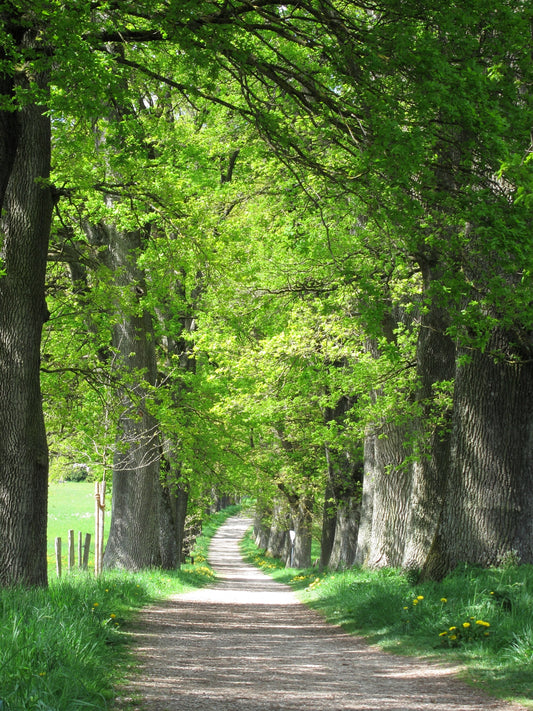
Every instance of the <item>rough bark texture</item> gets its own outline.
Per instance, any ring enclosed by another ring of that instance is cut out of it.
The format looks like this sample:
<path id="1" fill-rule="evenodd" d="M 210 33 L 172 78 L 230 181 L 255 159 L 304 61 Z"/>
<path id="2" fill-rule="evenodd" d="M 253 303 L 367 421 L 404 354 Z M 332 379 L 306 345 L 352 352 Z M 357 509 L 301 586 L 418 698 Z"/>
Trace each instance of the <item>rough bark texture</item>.
<path id="1" fill-rule="evenodd" d="M 48 471 L 48 454 L 40 387 L 40 343 L 42 326 L 47 317 L 44 294 L 46 261 L 52 210 L 51 190 L 48 183 L 50 164 L 50 123 L 42 107 L 30 104 L 10 116 L 3 114 L 0 121 L 2 162 L 0 189 L 6 189 L 1 207 L 1 256 L 5 273 L 0 279 L 0 487 L 0 584 L 47 585 L 46 536 Z M 32 46 L 34 31 L 27 31 L 20 41 L 26 46 Z M 28 89 L 28 78 L 20 74 L 17 80 L 24 91 Z M 47 84 L 47 75 L 32 77 L 44 89 Z"/>
<path id="2" fill-rule="evenodd" d="M 359 496 L 345 500 L 338 505 L 337 512 L 335 534 L 329 562 L 329 568 L 336 570 L 341 570 L 350 567 L 354 564 L 356 556 L 358 533 L 361 509 L 361 501 Z"/>
<path id="3" fill-rule="evenodd" d="M 290 545 L 288 532 L 290 528 L 290 524 L 286 505 L 276 501 L 274 504 L 271 524 L 266 552 L 273 557 L 285 559 L 289 552 Z"/>
<path id="4" fill-rule="evenodd" d="M 411 484 L 411 468 L 404 464 L 406 431 L 404 426 L 383 423 L 379 431 L 368 431 L 365 442 L 363 492 L 360 526 L 355 563 L 371 567 L 400 566 L 403 557 L 406 535 L 406 526 L 409 512 Z"/>
<path id="5" fill-rule="evenodd" d="M 449 322 L 448 311 L 430 302 L 420 317 L 420 327 L 417 346 L 417 370 L 419 385 L 417 393 L 417 402 L 420 410 L 419 418 L 414 424 L 416 428 L 415 439 L 417 447 L 417 457 L 412 467 L 412 486 L 410 496 L 410 513 L 407 529 L 407 539 L 402 563 L 404 568 L 419 571 L 424 575 L 431 577 L 435 569 L 441 566 L 438 533 L 446 487 L 446 480 L 450 467 L 450 413 L 439 412 L 435 405 L 435 385 L 443 381 L 451 381 L 455 374 L 455 344 L 446 333 Z M 430 291 L 435 276 L 429 264 L 423 268 L 425 291 Z"/>
<path id="6" fill-rule="evenodd" d="M 456 380 L 453 431 L 453 463 L 443 525 L 443 536 L 448 569 L 463 561 L 475 564 L 488 565 L 497 564 L 510 557 L 525 563 L 533 563 L 533 419 L 533 363 L 530 354 L 513 353 L 509 334 L 495 333 L 487 352 L 474 352 L 470 361 L 459 368 Z M 491 349 L 507 355 L 496 359 L 490 354 Z M 530 356 L 520 362 L 519 355 Z"/>
<path id="7" fill-rule="evenodd" d="M 312 502 L 301 496 L 296 506 L 291 506 L 292 520 L 292 524 L 295 535 L 293 545 L 287 557 L 287 565 L 293 567 L 302 569 L 311 567 L 312 518 L 311 509 Z"/>
<path id="8" fill-rule="evenodd" d="M 152 385 L 156 382 L 157 372 L 151 316 L 141 308 L 135 310 L 130 307 L 118 307 L 117 320 L 113 330 L 113 347 L 119 355 L 119 366 L 126 375 L 132 376 L 132 385 L 123 391 L 122 404 L 113 467 L 113 492 L 110 530 L 104 558 L 104 566 L 109 568 L 118 567 L 136 571 L 160 563 L 160 508 L 162 497 L 159 475 L 160 456 L 158 424 L 146 407 L 146 394 L 140 381 L 141 375 Z M 106 259 L 124 293 L 141 294 L 145 289 L 142 274 L 136 267 L 135 256 L 141 245 L 142 234 L 135 232 L 121 232 L 108 224 L 99 228 L 104 232 L 108 247 Z"/>

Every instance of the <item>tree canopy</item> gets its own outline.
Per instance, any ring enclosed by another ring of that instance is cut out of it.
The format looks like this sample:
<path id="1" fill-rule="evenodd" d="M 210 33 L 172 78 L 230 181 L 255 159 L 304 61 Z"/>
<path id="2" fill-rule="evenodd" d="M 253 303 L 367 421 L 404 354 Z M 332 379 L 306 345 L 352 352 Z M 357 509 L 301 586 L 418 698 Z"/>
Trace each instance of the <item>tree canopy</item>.
<path id="1" fill-rule="evenodd" d="M 45 531 L 47 454 L 89 464 L 97 475 L 113 478 L 113 512 L 108 565 L 179 565 L 184 508 L 203 507 L 212 493 L 254 495 L 267 520 L 283 505 L 297 536 L 297 564 L 309 564 L 311 520 L 323 507 L 323 564 L 354 564 L 402 566 L 437 579 L 460 561 L 492 565 L 511 550 L 531 563 L 531 336 L 532 332 L 531 155 L 531 14 L 527 4 L 493 0 L 453 3 L 298 1 L 76 3 L 0 2 L 0 199 L 2 210 L 0 401 L 8 426 L 0 439 L 0 532 L 10 543 L 0 557 L 0 583 L 46 584 Z M 359 527 L 343 529 L 347 510 Z"/>

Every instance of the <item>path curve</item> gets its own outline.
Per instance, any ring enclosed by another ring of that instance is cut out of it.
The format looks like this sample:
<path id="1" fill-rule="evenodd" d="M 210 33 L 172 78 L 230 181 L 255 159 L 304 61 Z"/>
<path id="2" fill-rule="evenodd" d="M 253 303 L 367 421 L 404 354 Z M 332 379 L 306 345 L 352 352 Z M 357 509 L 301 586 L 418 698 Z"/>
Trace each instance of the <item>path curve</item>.
<path id="1" fill-rule="evenodd" d="M 241 559 L 238 543 L 251 524 L 250 518 L 232 517 L 218 530 L 211 543 L 209 561 L 219 577 L 215 585 L 171 598 L 142 612 L 133 636 L 141 674 L 128 683 L 127 694 L 144 700 L 133 708 L 139 711 L 510 711 L 523 707 L 509 705 L 476 692 L 456 678 L 456 669 L 385 653 L 325 622 L 319 614 L 300 603 L 290 588 L 277 582 Z"/>

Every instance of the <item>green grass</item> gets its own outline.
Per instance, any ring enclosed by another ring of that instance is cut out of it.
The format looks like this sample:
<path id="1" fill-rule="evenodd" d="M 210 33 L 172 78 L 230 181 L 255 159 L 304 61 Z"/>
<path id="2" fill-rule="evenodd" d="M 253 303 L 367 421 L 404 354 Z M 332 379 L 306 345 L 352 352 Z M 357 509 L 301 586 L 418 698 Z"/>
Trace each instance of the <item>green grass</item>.
<path id="1" fill-rule="evenodd" d="M 420 656 L 463 665 L 465 679 L 474 685 L 482 685 L 484 690 L 503 699 L 513 700 L 533 709 L 533 566 L 513 566 L 487 570 L 471 567 L 461 567 L 440 583 L 428 582 L 412 585 L 400 571 L 388 569 L 369 571 L 354 568 L 346 571 L 318 573 L 316 569 L 300 570 L 284 568 L 282 562 L 265 556 L 256 547 L 250 535 L 241 544 L 247 558 L 280 581 L 289 584 L 296 590 L 303 601 L 321 612 L 327 620 L 355 634 L 363 635 L 369 642 L 378 644 L 390 652 Z"/>
<path id="2" fill-rule="evenodd" d="M 55 537 L 62 537 L 62 570 L 64 575 L 67 569 L 67 547 L 68 531 L 72 529 L 75 533 L 76 566 L 78 562 L 77 555 L 78 533 L 82 532 L 84 541 L 86 532 L 91 534 L 91 542 L 89 562 L 89 568 L 94 570 L 95 509 L 95 482 L 87 482 L 53 482 L 49 486 L 47 546 L 48 572 L 50 579 L 56 576 L 55 547 Z M 110 496 L 108 487 L 104 538 L 106 539 L 110 521 Z"/>
<path id="3" fill-rule="evenodd" d="M 113 707 L 116 692 L 130 663 L 128 630 L 138 611 L 147 604 L 170 595 L 206 585 L 215 577 L 205 560 L 210 537 L 229 515 L 236 513 L 239 507 L 231 507 L 209 518 L 194 551 L 195 563 L 185 565 L 178 571 L 153 570 L 135 574 L 109 570 L 97 579 L 90 573 L 75 571 L 59 579 L 51 578 L 49 589 L 0 589 L 0 708 L 4 711 L 75 711 L 83 709 L 97 709 L 101 711 Z M 84 512 L 83 485 L 68 482 L 64 495 L 72 496 L 73 508 Z M 61 526 L 73 519 L 86 521 L 85 517 L 70 514 L 64 501 L 55 513 L 57 525 Z"/>

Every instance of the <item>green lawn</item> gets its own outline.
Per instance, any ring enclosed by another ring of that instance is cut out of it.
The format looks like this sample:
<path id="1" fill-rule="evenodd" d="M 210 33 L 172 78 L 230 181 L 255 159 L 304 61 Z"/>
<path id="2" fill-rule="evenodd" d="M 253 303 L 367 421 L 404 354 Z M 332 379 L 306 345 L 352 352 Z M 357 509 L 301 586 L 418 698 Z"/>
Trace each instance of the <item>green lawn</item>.
<path id="1" fill-rule="evenodd" d="M 95 482 L 55 482 L 50 484 L 49 491 L 47 545 L 48 568 L 50 577 L 55 576 L 55 537 L 62 537 L 62 566 L 63 574 L 67 573 L 67 546 L 68 530 L 74 530 L 76 557 L 77 566 L 77 557 L 78 533 L 82 532 L 83 541 L 86 533 L 91 533 L 91 542 L 89 564 L 90 568 L 94 566 L 95 510 Z M 110 521 L 110 488 L 108 487 L 106 498 L 106 516 L 104 536 L 106 539 Z"/>

